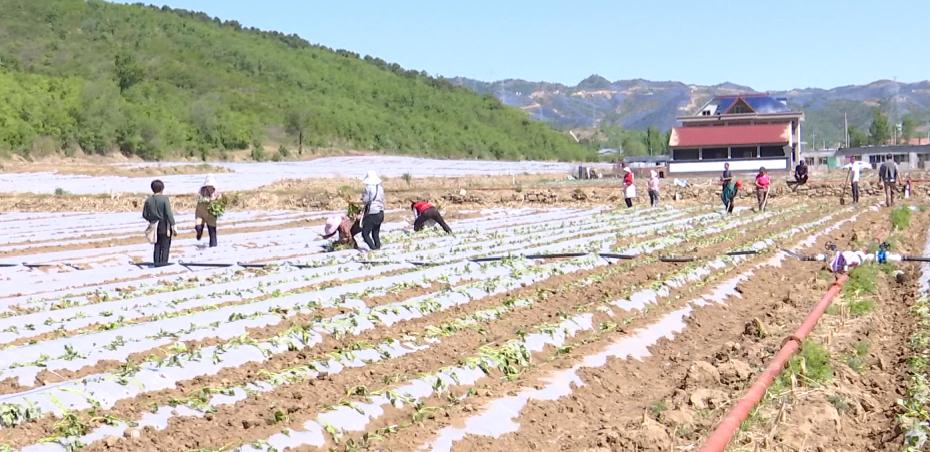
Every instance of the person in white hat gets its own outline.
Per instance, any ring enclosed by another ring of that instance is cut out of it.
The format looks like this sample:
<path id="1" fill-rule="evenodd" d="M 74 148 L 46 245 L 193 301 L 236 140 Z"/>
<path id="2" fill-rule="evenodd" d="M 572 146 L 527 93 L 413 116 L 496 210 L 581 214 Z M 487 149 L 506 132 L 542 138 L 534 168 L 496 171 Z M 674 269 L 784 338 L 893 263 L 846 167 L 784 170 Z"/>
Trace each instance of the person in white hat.
<path id="1" fill-rule="evenodd" d="M 366 176 L 363 180 L 364 188 L 362 194 L 362 202 L 364 206 L 361 230 L 363 239 L 371 250 L 377 250 L 381 248 L 380 233 L 380 228 L 384 218 L 384 210 L 385 202 L 384 191 L 381 180 L 375 171 L 368 171 Z"/>
<path id="2" fill-rule="evenodd" d="M 220 198 L 216 187 L 216 183 L 213 175 L 208 175 L 198 192 L 198 199 L 195 211 L 195 226 L 196 238 L 199 242 L 202 239 L 204 228 L 207 229 L 209 237 L 209 247 L 217 247 L 217 217 L 210 212 L 209 207 L 210 203 Z"/>
<path id="3" fill-rule="evenodd" d="M 338 232 L 339 237 L 334 243 L 330 245 L 329 249 L 333 250 L 339 247 L 343 247 L 355 249 L 357 246 L 354 236 L 360 232 L 361 228 L 357 219 L 347 216 L 334 216 L 328 218 L 324 226 L 324 233 L 320 236 L 324 239 L 328 239 L 332 237 Z"/>
<path id="4" fill-rule="evenodd" d="M 650 207 L 658 207 L 659 203 L 659 179 L 658 174 L 656 170 L 650 170 L 650 176 L 647 183 L 648 193 L 650 200 Z"/>
<path id="5" fill-rule="evenodd" d="M 634 175 L 631 168 L 628 166 L 624 165 L 623 169 L 624 173 L 623 179 L 625 203 L 628 208 L 633 208 L 633 200 L 636 196 L 636 190 L 634 180 Z"/>

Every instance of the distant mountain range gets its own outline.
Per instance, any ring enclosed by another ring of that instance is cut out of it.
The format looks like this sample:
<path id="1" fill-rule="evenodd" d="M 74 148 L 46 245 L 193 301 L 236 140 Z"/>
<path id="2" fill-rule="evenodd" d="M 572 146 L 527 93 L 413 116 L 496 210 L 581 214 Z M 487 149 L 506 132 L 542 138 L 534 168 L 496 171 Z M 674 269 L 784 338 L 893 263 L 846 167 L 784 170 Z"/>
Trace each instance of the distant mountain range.
<path id="1" fill-rule="evenodd" d="M 504 103 L 521 109 L 533 117 L 561 129 L 591 128 L 606 123 L 639 130 L 652 126 L 665 130 L 677 125 L 676 117 L 692 114 L 714 95 L 756 92 L 752 87 L 730 83 L 725 83 L 711 86 L 693 85 L 672 81 L 651 81 L 642 79 L 611 81 L 593 74 L 575 86 L 512 79 L 493 82 L 485 82 L 464 78 L 451 79 L 452 83 L 467 87 L 481 94 L 492 94 Z M 810 88 L 768 92 L 774 96 L 787 97 L 790 106 L 805 113 L 804 141 L 816 141 L 818 147 L 838 144 L 843 138 L 843 119 L 845 111 L 851 126 L 868 129 L 872 108 L 879 106 L 896 122 L 909 113 L 920 123 L 919 131 L 926 133 L 930 116 L 930 81 L 907 83 L 882 80 L 865 85 L 856 85 L 827 89 Z"/>

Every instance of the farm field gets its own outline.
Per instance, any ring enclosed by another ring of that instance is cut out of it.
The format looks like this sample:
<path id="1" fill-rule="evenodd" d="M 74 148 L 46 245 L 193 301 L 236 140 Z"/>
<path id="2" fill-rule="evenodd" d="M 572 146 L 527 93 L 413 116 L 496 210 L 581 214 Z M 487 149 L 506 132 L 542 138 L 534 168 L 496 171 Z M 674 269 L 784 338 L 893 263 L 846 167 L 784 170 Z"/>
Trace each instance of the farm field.
<path id="1" fill-rule="evenodd" d="M 0 165 L 4 172 L 0 173 L 0 193 L 25 193 L 50 194 L 59 189 L 69 193 L 85 195 L 115 193 L 147 193 L 151 175 L 130 176 L 112 174 L 132 170 L 149 170 L 156 174 L 161 167 L 167 174 L 160 177 L 172 193 L 192 193 L 199 189 L 205 173 L 221 171 L 215 176 L 221 186 L 234 186 L 239 190 L 251 190 L 288 179 L 360 179 L 368 168 L 377 168 L 382 176 L 400 177 L 407 173 L 412 177 L 443 177 L 561 173 L 571 173 L 573 164 L 563 162 L 450 160 L 395 156 L 335 156 L 302 161 L 278 162 L 210 162 L 209 167 L 199 168 L 190 164 L 165 162 L 159 163 L 143 162 L 99 164 L 80 164 L 55 162 L 51 164 L 13 165 L 8 168 Z M 184 167 L 194 171 L 184 174 L 171 174 L 170 167 Z M 610 168 L 610 164 L 596 164 L 600 169 Z"/>
<path id="2" fill-rule="evenodd" d="M 798 261 L 782 249 L 805 255 L 822 252 L 828 240 L 845 249 L 865 249 L 882 240 L 894 240 L 895 252 L 923 255 L 930 216 L 914 206 L 907 228 L 895 230 L 885 209 L 785 198 L 777 199 L 765 213 L 742 208 L 729 218 L 706 206 L 681 204 L 629 210 L 603 206 L 463 210 L 452 223 L 454 237 L 434 231 L 410 234 L 399 212 L 390 212 L 384 226 L 382 251 L 323 251 L 324 241 L 314 237 L 331 211 L 235 211 L 223 217 L 219 248 L 205 249 L 186 235 L 174 242 L 171 267 L 147 268 L 152 247 L 142 242 L 137 213 L 0 213 L 0 288 L 0 450 L 345 450 L 671 450 L 696 448 L 833 281 L 818 263 Z M 900 448 L 895 405 L 904 389 L 901 346 L 913 327 L 906 313 L 925 280 L 915 264 L 902 264 L 910 277 L 903 285 L 880 274 L 872 311 L 852 310 L 853 296 L 846 292 L 816 338 L 831 355 L 836 378 L 814 385 L 803 371 L 779 398 L 768 399 L 732 447 L 786 450 L 842 446 L 847 450 Z M 865 334 L 872 346 L 854 372 L 845 357 Z M 812 416 L 802 425 L 785 421 L 792 409 L 814 413 L 832 406 L 829 416 Z M 848 408 L 840 411 L 827 397 L 841 393 Z M 662 256 L 691 256 L 691 262 L 664 262 Z M 529 259 L 539 254 L 570 254 L 563 258 Z"/>

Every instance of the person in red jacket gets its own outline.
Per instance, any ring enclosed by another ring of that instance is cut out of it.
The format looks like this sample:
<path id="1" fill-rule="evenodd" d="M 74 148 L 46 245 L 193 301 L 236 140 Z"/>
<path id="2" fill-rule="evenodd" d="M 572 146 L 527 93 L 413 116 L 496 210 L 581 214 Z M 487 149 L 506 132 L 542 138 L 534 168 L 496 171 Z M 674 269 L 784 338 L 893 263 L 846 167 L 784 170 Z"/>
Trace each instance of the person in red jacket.
<path id="1" fill-rule="evenodd" d="M 634 175 L 631 168 L 625 165 L 624 165 L 623 169 L 624 173 L 623 179 L 624 191 L 624 198 L 627 208 L 632 208 L 633 204 L 633 200 L 636 196 L 636 189 L 634 181 Z"/>
<path id="2" fill-rule="evenodd" d="M 446 223 L 437 209 L 431 203 L 421 200 L 419 201 L 411 201 L 411 208 L 415 216 L 414 231 L 420 231 L 428 221 L 432 221 L 440 225 L 446 233 L 451 234 L 452 230 Z"/>

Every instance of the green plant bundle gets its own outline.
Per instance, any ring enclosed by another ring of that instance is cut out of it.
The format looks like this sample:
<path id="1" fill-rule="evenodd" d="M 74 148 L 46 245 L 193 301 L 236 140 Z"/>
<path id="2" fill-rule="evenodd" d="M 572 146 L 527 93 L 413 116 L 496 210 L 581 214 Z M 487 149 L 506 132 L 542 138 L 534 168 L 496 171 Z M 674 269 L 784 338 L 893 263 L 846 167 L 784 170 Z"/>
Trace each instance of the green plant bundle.
<path id="1" fill-rule="evenodd" d="M 347 208 L 347 216 L 351 218 L 356 217 L 361 214 L 361 208 L 358 204 L 353 202 L 349 202 Z"/>
<path id="2" fill-rule="evenodd" d="M 227 205 L 229 202 L 229 198 L 226 197 L 226 195 L 221 195 L 218 199 L 210 201 L 207 207 L 207 211 L 212 215 L 217 218 L 221 217 L 225 213 Z"/>

